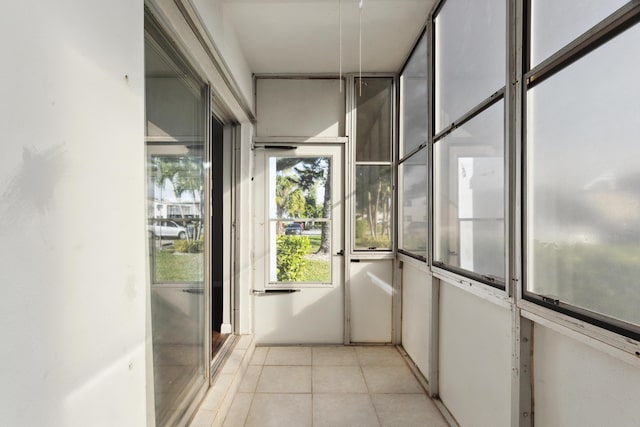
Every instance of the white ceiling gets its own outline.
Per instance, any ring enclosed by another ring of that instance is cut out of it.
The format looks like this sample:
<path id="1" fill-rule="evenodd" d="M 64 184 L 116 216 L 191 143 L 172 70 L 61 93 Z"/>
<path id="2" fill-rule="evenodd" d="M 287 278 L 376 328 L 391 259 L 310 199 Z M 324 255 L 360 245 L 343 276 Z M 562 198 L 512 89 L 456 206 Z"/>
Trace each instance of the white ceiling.
<path id="1" fill-rule="evenodd" d="M 340 61 L 340 46 L 339 5 L 341 1 L 342 21 L 342 53 L 343 73 L 359 71 L 359 0 L 227 0 L 223 0 L 224 16 L 232 22 L 240 44 L 253 73 L 338 73 Z M 412 46 L 420 34 L 435 0 L 363 0 L 362 17 L 362 72 L 398 71 L 409 53 Z"/>

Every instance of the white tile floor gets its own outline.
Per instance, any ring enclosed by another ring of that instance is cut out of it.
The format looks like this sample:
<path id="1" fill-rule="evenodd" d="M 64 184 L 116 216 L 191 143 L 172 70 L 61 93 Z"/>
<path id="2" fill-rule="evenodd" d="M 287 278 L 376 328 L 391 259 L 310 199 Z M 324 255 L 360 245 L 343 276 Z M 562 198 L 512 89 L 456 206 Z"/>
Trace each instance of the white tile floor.
<path id="1" fill-rule="evenodd" d="M 277 427 L 394 426 L 444 427 L 448 425 L 410 370 L 395 347 L 337 347 L 257 347 L 224 422 L 223 427 Z"/>

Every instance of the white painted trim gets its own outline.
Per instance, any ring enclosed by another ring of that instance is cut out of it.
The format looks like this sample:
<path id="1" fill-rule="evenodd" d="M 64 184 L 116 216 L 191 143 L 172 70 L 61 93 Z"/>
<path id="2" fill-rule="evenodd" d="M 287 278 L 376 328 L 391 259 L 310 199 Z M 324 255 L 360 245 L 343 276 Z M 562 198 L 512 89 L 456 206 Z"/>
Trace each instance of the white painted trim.
<path id="1" fill-rule="evenodd" d="M 175 4 L 181 12 L 185 20 L 202 46 L 210 60 L 224 81 L 226 88 L 228 88 L 233 98 L 251 121 L 255 122 L 256 118 L 249 102 L 243 95 L 239 85 L 224 58 L 206 27 L 201 16 L 190 0 L 174 0 Z"/>
<path id="2" fill-rule="evenodd" d="M 438 398 L 437 398 L 432 399 L 432 400 L 438 409 L 449 425 L 449 426 L 454 427 L 459 427 L 459 425 L 444 403 Z"/>
<path id="3" fill-rule="evenodd" d="M 631 365 L 640 368 L 640 343 L 631 339 L 572 317 L 524 300 L 519 302 L 522 317 L 530 320 L 537 324 L 548 328 Z"/>
<path id="4" fill-rule="evenodd" d="M 349 141 L 347 137 L 294 137 L 288 136 L 284 137 L 272 136 L 255 136 L 253 139 L 253 143 L 256 147 L 261 145 L 268 144 L 320 144 L 318 143 L 325 144 L 329 143 L 336 144 L 345 144 Z"/>
<path id="5" fill-rule="evenodd" d="M 392 282 L 393 292 L 392 296 L 391 339 L 392 344 L 399 345 L 402 343 L 402 306 L 403 290 L 402 283 L 403 271 L 402 269 L 403 265 L 396 258 L 392 262 Z"/>
<path id="6" fill-rule="evenodd" d="M 395 260 L 396 256 L 394 252 L 390 250 L 386 250 L 372 251 L 363 250 L 361 251 L 350 251 L 350 258 L 354 259 L 367 260 Z"/>
<path id="7" fill-rule="evenodd" d="M 440 290 L 441 280 L 431 277 L 431 304 L 429 340 L 427 343 L 428 347 L 428 366 L 429 392 L 432 397 L 439 397 L 439 388 L 440 380 L 439 376 L 440 356 Z"/>
<path id="8" fill-rule="evenodd" d="M 511 310 L 512 306 L 512 300 L 506 295 L 505 291 L 491 287 L 485 284 L 472 279 L 456 275 L 446 270 L 441 269 L 437 267 L 432 267 L 433 276 L 445 283 L 456 287 L 501 307 Z"/>
<path id="9" fill-rule="evenodd" d="M 254 76 L 255 79 L 292 79 L 327 80 L 339 80 L 341 77 L 344 81 L 346 78 L 343 74 L 342 78 L 339 74 L 329 73 L 263 73 L 255 73 Z"/>
<path id="10" fill-rule="evenodd" d="M 397 255 L 397 260 L 412 266 L 422 272 L 427 273 L 431 276 L 431 270 L 428 265 L 425 261 L 421 261 L 415 258 L 409 256 L 405 254 L 398 252 Z"/>

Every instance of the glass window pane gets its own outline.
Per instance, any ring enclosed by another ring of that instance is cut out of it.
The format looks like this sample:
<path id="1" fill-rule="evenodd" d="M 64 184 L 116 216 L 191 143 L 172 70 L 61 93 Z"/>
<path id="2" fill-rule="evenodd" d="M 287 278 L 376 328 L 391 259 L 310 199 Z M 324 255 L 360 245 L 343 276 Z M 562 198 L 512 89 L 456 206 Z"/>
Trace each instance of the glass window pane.
<path id="1" fill-rule="evenodd" d="M 616 318 L 640 324 L 640 204 L 640 119 L 640 81 L 638 77 L 640 58 L 636 53 L 640 42 L 640 24 L 635 26 L 533 88 L 527 94 L 528 198 L 528 290 L 539 294 L 556 296 L 562 301 Z"/>
<path id="2" fill-rule="evenodd" d="M 360 79 L 356 79 L 355 95 L 357 112 L 356 117 L 356 161 L 391 161 L 392 111 L 392 92 L 393 78 L 362 78 L 362 85 L 359 84 Z"/>
<path id="3" fill-rule="evenodd" d="M 502 279 L 504 275 L 504 141 L 503 118 L 504 102 L 500 101 L 495 104 L 439 141 L 435 145 L 435 229 L 436 235 L 435 260 L 451 266 Z"/>
<path id="4" fill-rule="evenodd" d="M 356 207 L 355 230 L 355 250 L 391 250 L 391 227 L 393 222 L 392 199 L 391 165 L 356 165 Z"/>
<path id="5" fill-rule="evenodd" d="M 205 232 L 203 228 L 204 208 L 207 197 L 204 193 L 204 142 L 205 116 L 203 88 L 189 73 L 179 58 L 163 47 L 153 38 L 148 35 L 145 39 L 145 80 L 146 150 L 147 206 L 151 280 L 150 308 L 151 312 L 154 376 L 155 410 L 157 425 L 168 425 L 173 414 L 184 412 L 194 397 L 199 385 L 204 385 L 205 371 L 205 306 L 203 297 L 205 290 L 204 261 Z M 175 354 L 180 354 L 180 360 L 176 362 Z"/>
<path id="6" fill-rule="evenodd" d="M 270 283 L 331 283 L 331 187 L 331 157 L 269 157 L 269 170 L 270 260 Z"/>
<path id="7" fill-rule="evenodd" d="M 402 133 L 400 149 L 400 156 L 402 157 L 427 141 L 427 78 L 426 74 L 427 70 L 427 56 L 426 33 L 418 43 L 401 77 L 402 105 Z"/>
<path id="8" fill-rule="evenodd" d="M 312 283 L 331 284 L 331 253 L 330 248 L 326 253 L 321 251 L 322 231 L 326 229 L 326 233 L 330 236 L 330 222 L 321 223 L 326 227 L 321 227 L 319 223 L 305 227 L 306 223 L 284 222 L 273 220 L 270 224 L 272 252 L 276 256 L 271 256 L 270 283 Z"/>
<path id="9" fill-rule="evenodd" d="M 531 5 L 531 65 L 535 66 L 569 43 L 625 4 L 629 0 L 532 0 Z"/>
<path id="10" fill-rule="evenodd" d="M 426 146 L 399 165 L 400 188 L 402 200 L 399 213 L 400 225 L 402 232 L 399 247 L 406 251 L 426 258 L 427 246 L 427 152 Z"/>
<path id="11" fill-rule="evenodd" d="M 329 178 L 331 161 L 331 157 L 269 157 L 270 182 L 269 213 L 270 218 L 298 219 L 329 218 L 331 213 L 331 191 Z"/>
<path id="12" fill-rule="evenodd" d="M 435 130 L 439 132 L 505 85 L 505 61 L 506 21 L 505 0 L 447 0 L 435 20 L 435 89 L 436 93 L 435 108 L 436 117 Z"/>

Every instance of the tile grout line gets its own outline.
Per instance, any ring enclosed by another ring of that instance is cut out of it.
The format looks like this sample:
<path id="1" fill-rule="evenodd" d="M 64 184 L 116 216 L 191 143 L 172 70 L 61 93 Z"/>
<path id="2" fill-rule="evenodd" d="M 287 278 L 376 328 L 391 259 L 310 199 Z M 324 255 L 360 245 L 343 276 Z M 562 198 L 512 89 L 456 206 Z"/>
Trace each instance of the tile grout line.
<path id="1" fill-rule="evenodd" d="M 310 384 L 311 396 L 310 394 L 311 400 L 311 412 L 310 416 L 311 420 L 311 427 L 315 426 L 314 425 L 314 384 L 313 380 L 314 376 L 313 374 L 314 370 L 313 349 L 312 347 L 309 348 L 310 356 L 310 374 L 311 380 Z"/>
<path id="2" fill-rule="evenodd" d="M 260 366 L 260 374 L 259 374 L 254 388 L 252 393 L 251 394 L 251 401 L 249 405 L 249 407 L 246 414 L 244 418 L 243 427 L 246 427 L 249 417 L 252 408 L 254 403 L 255 395 L 257 391 L 257 387 L 258 385 L 263 372 L 263 369 L 265 365 L 266 359 L 271 348 L 267 347 L 267 350 L 264 359 L 259 366 Z M 245 374 L 246 376 L 246 371 Z"/>
<path id="3" fill-rule="evenodd" d="M 356 354 L 356 359 L 358 362 L 358 366 L 362 375 L 365 386 L 367 390 L 367 396 L 376 416 L 377 421 L 379 426 L 382 426 L 382 422 L 379 414 L 375 404 L 374 403 L 372 394 L 364 372 L 360 357 L 358 353 L 357 349 L 353 348 Z"/>
<path id="4" fill-rule="evenodd" d="M 357 371 L 362 377 L 365 386 L 365 390 L 362 394 L 366 394 L 368 402 L 374 411 L 378 426 L 382 426 L 382 415 L 373 398 L 376 394 L 395 396 L 412 396 L 417 394 L 426 396 L 426 399 L 434 403 L 416 376 L 416 374 L 411 368 L 401 351 L 395 346 L 395 353 L 402 360 L 403 364 L 417 381 L 419 392 L 404 391 L 399 393 L 387 392 L 389 393 L 374 393 L 365 375 L 364 368 L 376 370 L 387 367 L 389 363 L 395 367 L 395 360 L 381 355 L 382 359 L 377 360 L 378 355 L 360 352 L 354 349 L 355 360 L 357 364 Z M 321 353 L 315 352 L 313 347 L 309 348 L 310 363 L 309 367 L 310 391 L 310 425 L 314 427 L 317 420 L 314 416 L 316 397 L 324 394 L 315 388 L 315 369 L 341 369 L 349 366 L 349 364 L 344 365 L 344 359 L 329 359 L 324 362 L 330 362 L 325 365 L 318 365 L 322 360 Z M 249 416 L 255 408 L 257 389 L 263 375 L 265 366 L 272 366 L 266 364 L 271 351 L 271 347 L 267 347 L 262 363 L 254 365 L 258 369 L 256 381 L 250 399 L 247 411 L 242 426 L 248 427 Z M 336 393 L 355 394 L 361 394 L 357 392 L 333 392 L 327 391 L 326 394 Z M 284 367 L 292 367 L 297 365 L 281 365 Z M 323 376 L 321 374 L 318 381 L 322 381 Z M 291 392 L 286 392 L 286 394 L 299 394 Z M 376 356 L 372 359 L 365 356 Z M 372 363 L 366 364 L 367 360 Z"/>

